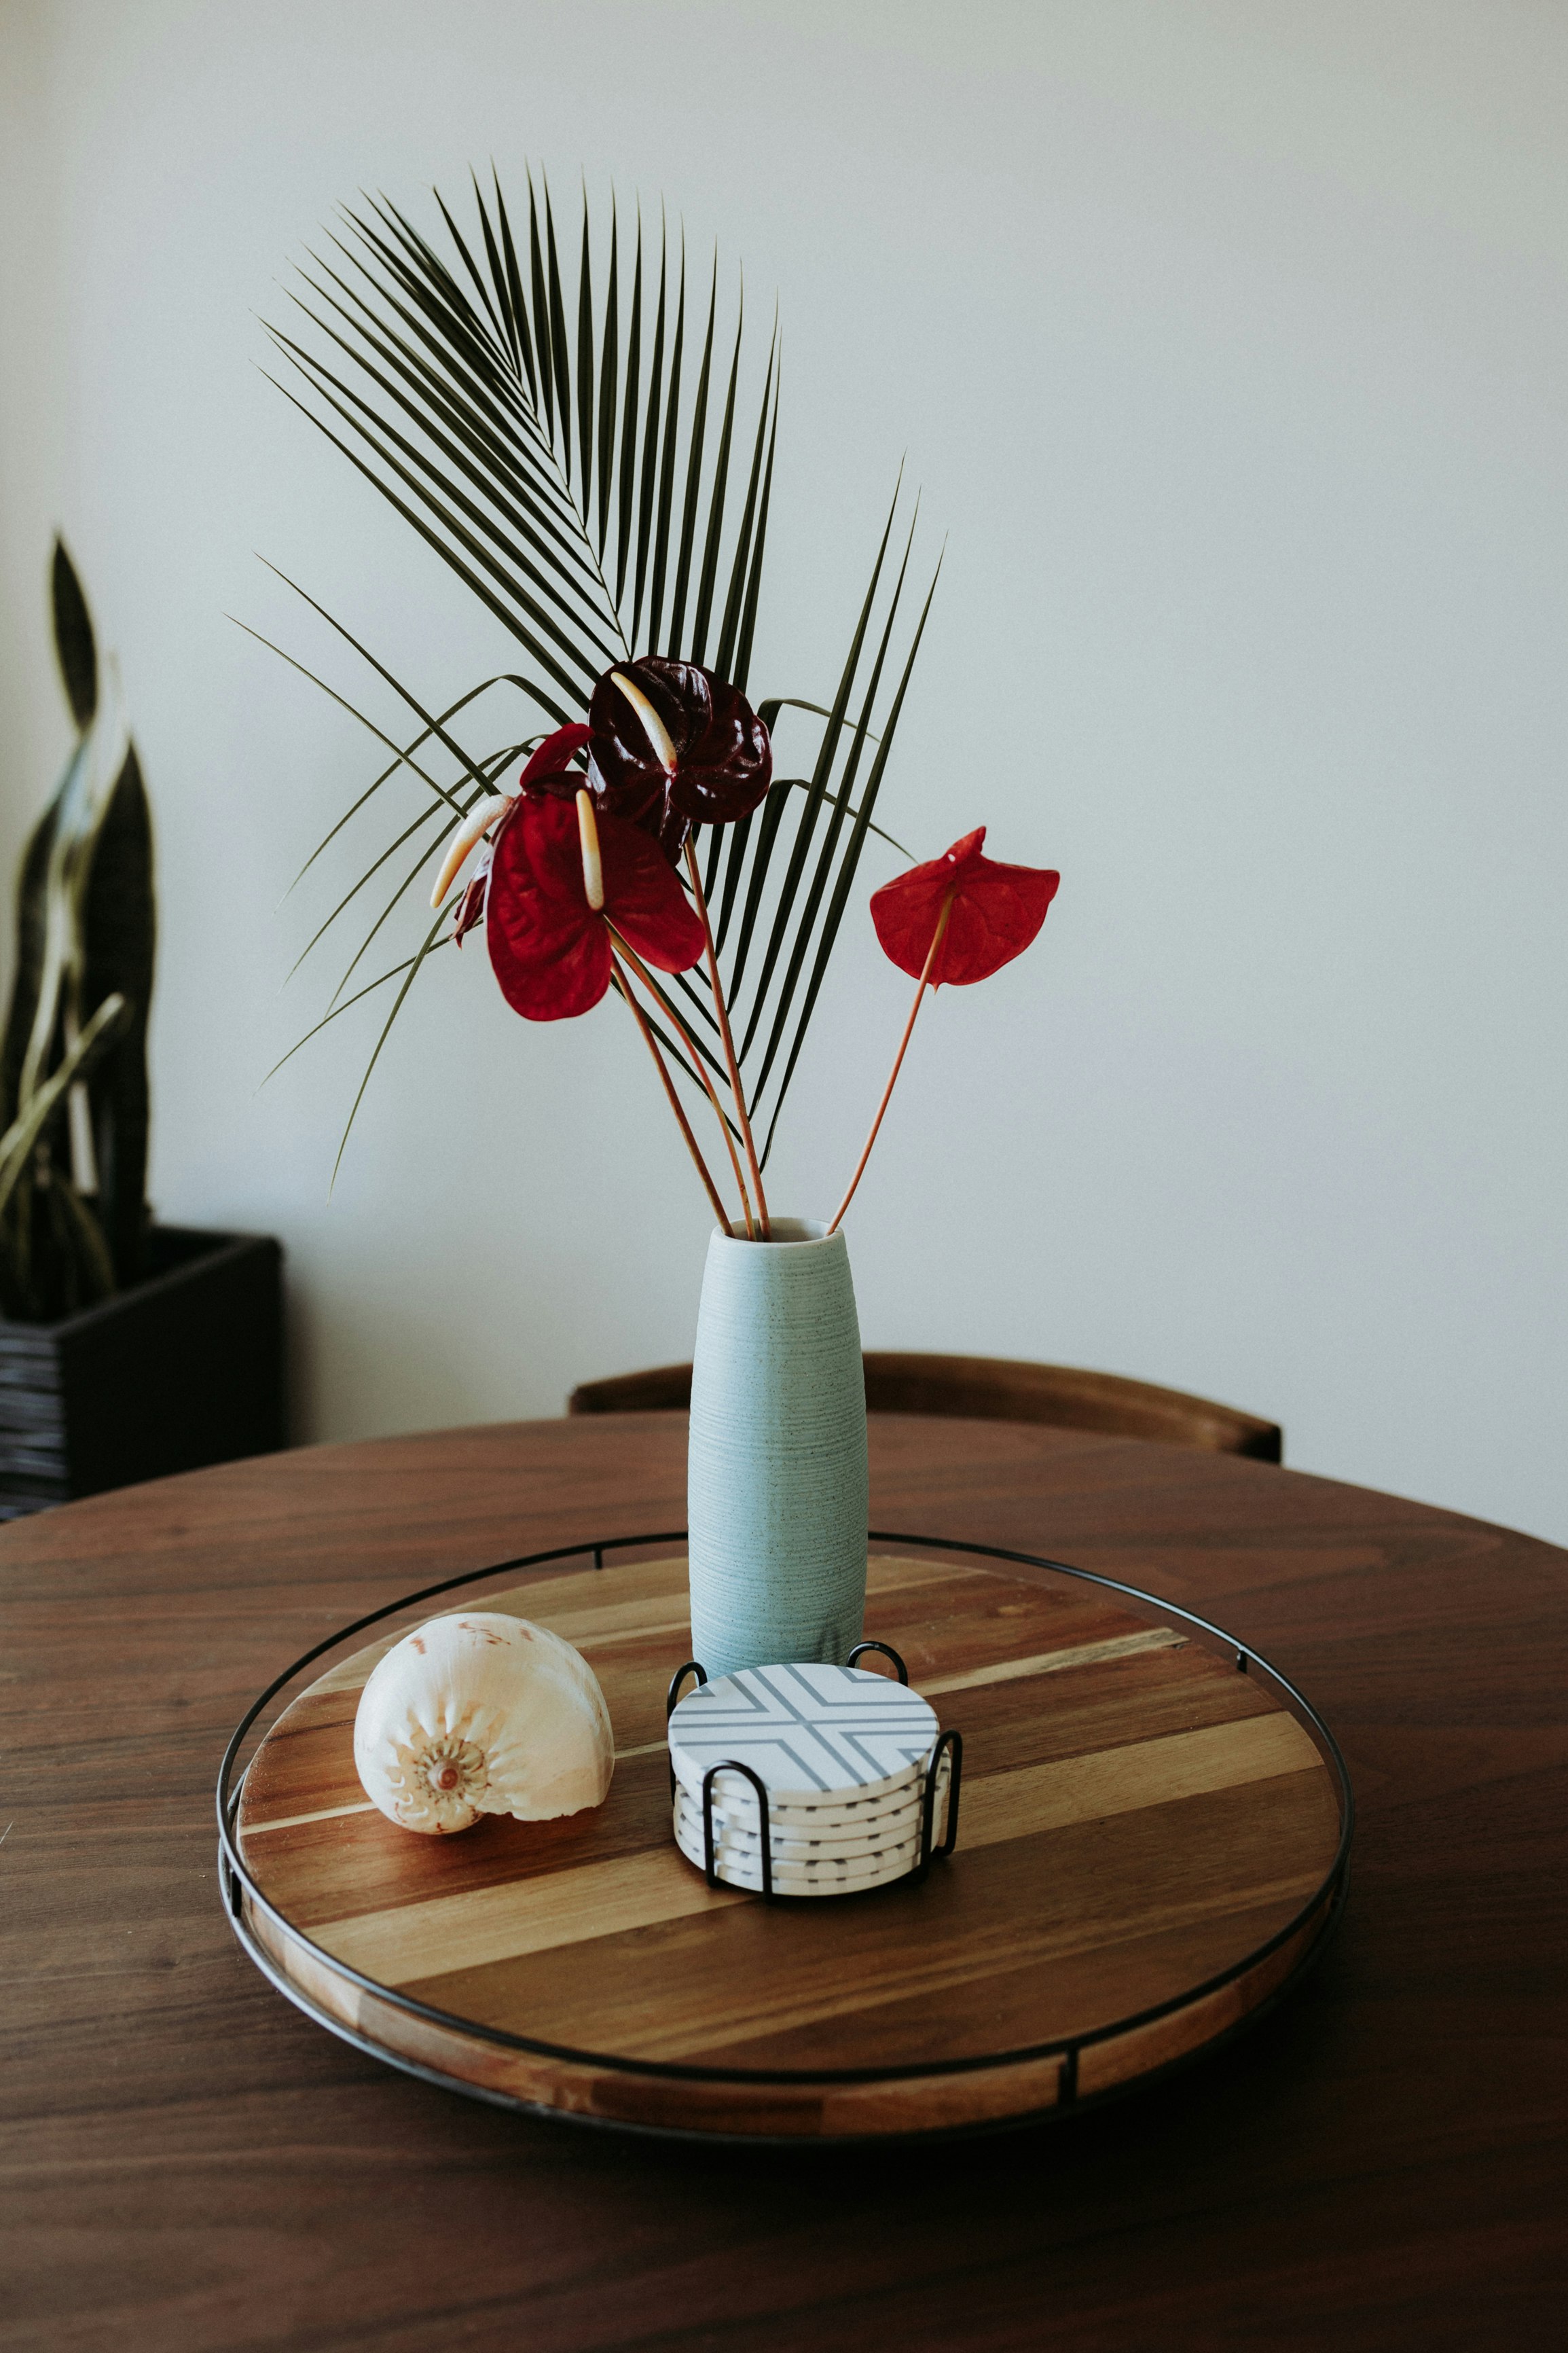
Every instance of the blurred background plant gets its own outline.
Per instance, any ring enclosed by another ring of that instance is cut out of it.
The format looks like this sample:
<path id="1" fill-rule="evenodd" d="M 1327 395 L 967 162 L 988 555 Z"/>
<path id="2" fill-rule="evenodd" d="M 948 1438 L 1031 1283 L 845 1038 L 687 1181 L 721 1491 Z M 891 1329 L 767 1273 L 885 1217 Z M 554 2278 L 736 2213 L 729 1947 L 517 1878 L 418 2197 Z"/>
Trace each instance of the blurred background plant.
<path id="1" fill-rule="evenodd" d="M 146 796 L 111 658 L 100 669 L 88 605 L 64 545 L 56 540 L 51 571 L 54 637 L 60 674 L 79 736 L 57 792 L 29 839 L 21 865 L 16 904 L 16 968 L 0 1054 L 0 1311 L 16 1322 L 54 1322 L 137 1282 L 144 1271 L 149 1219 L 144 1199 L 149 1109 L 145 1044 L 155 944 L 152 836 Z"/>

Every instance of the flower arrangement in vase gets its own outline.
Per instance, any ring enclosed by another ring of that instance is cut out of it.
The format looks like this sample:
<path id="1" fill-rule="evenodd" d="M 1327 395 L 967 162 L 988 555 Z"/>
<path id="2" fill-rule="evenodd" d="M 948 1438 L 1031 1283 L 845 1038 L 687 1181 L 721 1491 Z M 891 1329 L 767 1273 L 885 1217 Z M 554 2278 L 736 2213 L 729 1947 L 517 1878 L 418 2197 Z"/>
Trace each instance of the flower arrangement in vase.
<path id="1" fill-rule="evenodd" d="M 395 856 L 414 857 L 344 972 L 319 1029 L 377 991 L 396 986 L 348 1124 L 407 994 L 430 955 L 479 930 L 502 996 L 528 1021 L 582 1018 L 613 993 L 636 1024 L 714 1216 L 694 1359 L 689 1492 L 694 1648 L 711 1673 L 773 1660 L 842 1660 L 860 1634 L 866 1576 L 867 1457 L 859 1335 L 841 1221 L 859 1184 L 928 989 L 984 979 L 1036 937 L 1058 883 L 1056 872 L 987 859 L 983 827 L 878 890 L 869 906 L 881 946 L 917 987 L 866 1145 L 830 1219 L 782 1219 L 769 1207 L 764 1174 L 778 1119 L 872 832 L 910 860 L 874 816 L 936 581 L 929 587 L 889 694 L 884 691 L 914 533 L 890 566 L 896 494 L 832 701 L 747 695 L 773 481 L 780 385 L 776 328 L 768 350 L 754 432 L 737 428 L 744 321 L 716 375 L 717 262 L 692 385 L 686 260 L 661 229 L 656 264 L 638 217 L 629 262 L 614 209 L 595 295 L 595 231 L 585 196 L 574 302 L 548 189 L 529 180 L 526 233 L 516 238 L 500 186 L 473 189 L 477 232 L 468 239 L 441 198 L 445 254 L 384 198 L 348 215 L 330 260 L 311 260 L 298 300 L 327 351 L 274 331 L 301 406 L 516 640 L 522 667 L 482 680 L 437 712 L 315 605 L 410 711 L 400 741 L 355 711 L 392 756 L 308 861 L 309 865 L 395 780 L 416 792 L 416 807 L 310 942 L 320 942 Z M 360 969 L 383 927 L 435 862 L 434 918 L 408 955 L 366 983 Z M 808 776 L 779 773 L 773 735 L 786 707 L 822 724 Z M 507 715 L 502 739 L 472 747 L 475 719 L 493 708 Z"/>

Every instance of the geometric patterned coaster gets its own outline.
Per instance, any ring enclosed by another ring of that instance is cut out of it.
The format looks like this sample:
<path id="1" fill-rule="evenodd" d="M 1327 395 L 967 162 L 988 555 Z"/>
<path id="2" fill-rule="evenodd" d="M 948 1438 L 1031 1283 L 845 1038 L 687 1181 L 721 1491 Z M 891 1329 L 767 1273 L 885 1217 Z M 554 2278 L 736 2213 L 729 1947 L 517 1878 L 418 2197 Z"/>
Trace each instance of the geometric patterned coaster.
<path id="1" fill-rule="evenodd" d="M 920 1829 L 924 1796 L 923 1775 L 903 1797 L 874 1810 L 849 1814 L 826 1823 L 813 1816 L 791 1816 L 770 1805 L 769 1829 L 774 1859 L 808 1859 L 814 1855 L 848 1853 L 885 1845 Z M 750 1785 L 742 1783 L 733 1804 L 713 1807 L 714 1839 L 726 1849 L 742 1846 L 755 1853 L 761 1843 L 757 1802 Z M 945 1831 L 951 1759 L 944 1754 L 939 1767 L 933 1816 L 933 1844 L 940 1844 Z M 676 1808 L 700 1836 L 702 1811 L 700 1796 L 681 1783 L 677 1786 Z"/>
<path id="2" fill-rule="evenodd" d="M 807 1839 L 827 1837 L 883 1823 L 889 1816 L 917 1809 L 924 1792 L 925 1767 L 923 1758 L 903 1780 L 889 1788 L 884 1784 L 874 1796 L 840 1802 L 836 1800 L 807 1806 L 769 1796 L 769 1818 L 776 1833 Z M 712 1794 L 715 1821 L 757 1830 L 759 1804 L 753 1786 L 738 1773 L 721 1770 L 715 1778 Z M 677 1784 L 700 1812 L 701 1785 L 688 1783 L 682 1777 Z M 948 1757 L 944 1755 L 940 1770 L 939 1787 L 945 1787 Z"/>
<path id="3" fill-rule="evenodd" d="M 700 1802 L 701 1779 L 711 1766 L 731 1758 L 755 1771 L 771 1796 L 799 1803 L 887 1796 L 907 1785 L 933 1746 L 940 1729 L 935 1712 L 916 1692 L 875 1672 L 816 1663 L 747 1667 L 691 1691 L 674 1708 L 668 1722 L 669 1751 L 677 1776 Z"/>
<path id="4" fill-rule="evenodd" d="M 917 1831 L 899 1844 L 851 1857 L 803 1863 L 773 1858 L 773 1881 L 776 1892 L 821 1896 L 854 1892 L 909 1875 L 918 1857 L 920 1841 Z M 762 1888 L 761 1857 L 757 1851 L 715 1848 L 715 1875 L 729 1884 L 758 1893 Z M 701 1826 L 685 1816 L 675 1826 L 676 1843 L 686 1859 L 700 1871 L 704 1866 Z"/>
<path id="5" fill-rule="evenodd" d="M 844 1833 L 802 1839 L 781 1832 L 776 1824 L 772 1826 L 771 1851 L 775 1865 L 786 1862 L 802 1865 L 821 1861 L 848 1861 L 879 1852 L 919 1836 L 921 1824 L 921 1808 L 916 1804 L 875 1824 Z M 755 1828 L 714 1820 L 715 1851 L 759 1858 L 762 1841 Z M 703 1834 L 701 1807 L 682 1788 L 678 1790 L 674 1816 L 678 1828 L 686 1831 L 700 1845 Z M 933 1829 L 933 1843 L 940 1843 L 944 1809 L 939 1799 Z"/>

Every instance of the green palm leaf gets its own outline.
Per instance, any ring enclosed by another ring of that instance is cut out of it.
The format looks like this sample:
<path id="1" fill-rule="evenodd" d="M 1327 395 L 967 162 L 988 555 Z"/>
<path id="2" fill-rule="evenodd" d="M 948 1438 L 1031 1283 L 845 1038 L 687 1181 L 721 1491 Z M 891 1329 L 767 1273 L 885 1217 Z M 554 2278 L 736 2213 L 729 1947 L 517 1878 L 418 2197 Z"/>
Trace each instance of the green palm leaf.
<path id="1" fill-rule="evenodd" d="M 310 258 L 289 296 L 305 324 L 268 331 L 292 384 L 280 386 L 526 653 L 525 663 L 433 706 L 312 599 L 312 608 L 410 712 L 418 728 L 401 740 L 289 654 L 284 658 L 361 720 L 384 746 L 377 774 L 356 789 L 300 872 L 308 873 L 330 846 L 363 839 L 357 881 L 337 893 L 312 947 L 402 849 L 419 840 L 425 849 L 361 944 L 324 1017 L 332 1020 L 383 984 L 343 993 L 437 844 L 543 728 L 580 717 L 603 670 L 645 648 L 710 665 L 744 689 L 753 659 L 777 443 L 781 371 L 776 320 L 757 375 L 749 374 L 742 301 L 714 387 L 721 299 L 715 255 L 706 324 L 687 350 L 685 239 L 673 269 L 668 235 L 621 238 L 615 200 L 601 243 L 585 191 L 574 283 L 569 283 L 548 181 L 531 175 L 517 232 L 496 174 L 489 189 L 471 174 L 471 224 L 436 196 L 439 227 L 430 238 L 385 197 L 344 211 L 330 248 Z M 706 844 L 706 889 L 749 1092 L 771 1095 L 769 1135 L 797 1062 L 869 832 L 886 762 L 914 654 L 910 647 L 889 714 L 879 711 L 910 554 L 907 543 L 890 592 L 881 586 L 899 501 L 896 494 L 831 704 L 784 695 L 761 705 L 771 724 L 787 704 L 825 723 L 810 777 L 776 778 L 760 811 Z M 718 1071 L 711 1009 L 696 978 L 679 975 L 658 991 L 681 1069 L 697 1054 Z M 473 754 L 463 738 L 479 695 L 504 683 L 522 699 L 512 744 Z M 353 1122 L 392 1024 L 437 938 L 440 925 L 381 978 L 400 982 L 349 1120 Z M 383 791 L 403 774 L 430 797 L 386 823 Z"/>

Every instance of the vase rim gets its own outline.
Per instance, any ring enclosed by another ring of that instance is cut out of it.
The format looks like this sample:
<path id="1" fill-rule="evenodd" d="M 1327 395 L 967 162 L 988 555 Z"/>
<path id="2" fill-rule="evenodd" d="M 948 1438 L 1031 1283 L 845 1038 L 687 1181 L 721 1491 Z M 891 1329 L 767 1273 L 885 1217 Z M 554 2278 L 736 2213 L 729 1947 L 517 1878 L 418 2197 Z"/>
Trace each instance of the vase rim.
<path id="1" fill-rule="evenodd" d="M 814 1247 L 841 1240 L 841 1232 L 829 1233 L 825 1220 L 770 1216 L 771 1234 L 765 1246 L 783 1248 Z M 731 1221 L 728 1234 L 716 1234 L 714 1239 L 746 1244 L 749 1240 L 743 1220 Z"/>

